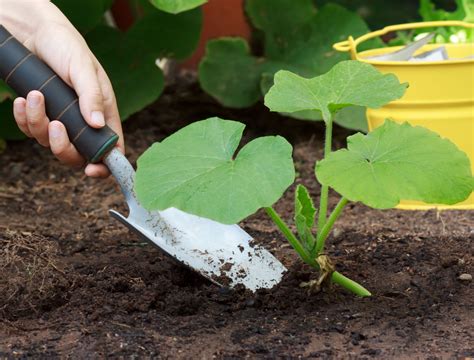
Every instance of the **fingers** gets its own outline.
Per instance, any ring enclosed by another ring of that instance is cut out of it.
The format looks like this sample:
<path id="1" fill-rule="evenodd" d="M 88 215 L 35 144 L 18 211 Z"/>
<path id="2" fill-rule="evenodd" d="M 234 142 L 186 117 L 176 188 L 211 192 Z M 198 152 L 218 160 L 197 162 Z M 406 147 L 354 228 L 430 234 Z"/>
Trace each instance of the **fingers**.
<path id="1" fill-rule="evenodd" d="M 99 128 L 105 125 L 104 109 L 101 88 L 97 76 L 97 69 L 95 59 L 82 36 L 74 28 L 62 14 L 62 21 L 48 22 L 41 26 L 35 36 L 33 48 L 39 57 L 45 61 L 64 81 L 74 89 L 79 97 L 79 102 L 82 114 L 87 123 L 92 127 Z M 60 48 L 56 44 L 61 44 Z M 50 40 L 54 37 L 54 41 Z"/>
<path id="2" fill-rule="evenodd" d="M 30 133 L 42 146 L 49 147 L 48 128 L 49 120 L 46 115 L 45 108 L 44 96 L 38 91 L 31 91 L 27 96 L 25 109 L 27 124 Z"/>
<path id="3" fill-rule="evenodd" d="M 44 146 L 50 146 L 53 153 L 62 163 L 75 167 L 80 167 L 84 165 L 85 161 L 75 148 L 68 138 L 66 130 L 63 124 L 58 121 L 49 122 L 45 112 L 45 106 L 44 97 L 39 91 L 33 91 L 28 94 L 27 99 L 21 98 L 17 98 L 14 102 L 14 116 L 19 127 L 27 136 L 36 138 L 38 142 Z M 101 73 L 97 75 L 101 83 L 101 91 L 103 91 L 104 107 L 104 113 L 107 114 L 107 122 L 112 129 L 119 135 L 119 141 L 117 145 L 122 152 L 124 152 L 124 144 L 122 130 L 116 102 L 111 83 L 102 68 Z M 85 169 L 86 176 L 102 178 L 109 176 L 110 172 L 104 164 L 89 164 Z"/>
<path id="4" fill-rule="evenodd" d="M 71 82 L 76 92 L 79 97 L 79 101 L 81 112 L 84 118 L 89 125 L 95 128 L 102 128 L 105 124 L 104 103 L 101 86 L 97 74 L 97 69 L 92 57 L 87 48 L 83 49 L 81 48 L 78 55 L 72 58 L 70 66 L 70 75 Z"/>
<path id="5" fill-rule="evenodd" d="M 23 133 L 28 137 L 32 137 L 32 136 L 28 128 L 26 114 L 26 99 L 19 97 L 14 100 L 13 107 L 13 111 L 14 117 L 18 126 Z"/>
<path id="6" fill-rule="evenodd" d="M 42 59 L 70 86 L 74 89 L 78 96 L 81 113 L 88 124 L 95 128 L 103 127 L 106 123 L 119 135 L 118 148 L 124 153 L 124 143 L 119 114 L 113 89 L 105 72 L 94 56 L 81 36 L 64 18 L 64 22 L 54 22 L 40 28 L 36 34 L 31 46 L 35 53 Z M 77 152 L 67 137 L 66 131 L 61 123 L 54 121 L 48 126 L 49 136 L 48 141 L 53 152 L 63 163 L 75 166 L 84 165 L 84 160 Z M 104 164 L 89 164 L 85 170 L 86 175 L 96 177 L 105 177 L 110 173 Z M 26 116 L 22 116 L 22 101 L 18 100 L 16 115 L 20 127 Z M 55 41 L 51 41 L 51 34 L 54 34 Z M 27 126 L 25 133 L 32 130 Z M 62 44 L 61 48 L 56 47 L 58 43 Z M 46 140 L 41 136 L 41 141 Z"/>
<path id="7" fill-rule="evenodd" d="M 49 125 L 49 140 L 52 152 L 62 163 L 77 168 L 82 167 L 85 163 L 84 159 L 77 151 L 71 142 L 69 141 L 65 127 L 60 121 L 52 121 Z M 84 172 L 88 176 L 96 178 L 104 178 L 110 175 L 108 168 L 102 164 L 88 164 L 85 168 Z"/>
<path id="8" fill-rule="evenodd" d="M 14 102 L 14 116 L 19 127 L 28 137 L 33 137 L 42 145 L 46 147 L 50 146 L 53 153 L 62 163 L 75 167 L 79 167 L 83 166 L 85 162 L 84 158 L 80 155 L 70 141 L 65 128 L 63 124 L 57 120 L 50 123 L 45 113 L 44 97 L 39 91 L 33 91 L 28 94 L 26 101 L 24 98 L 17 98 Z"/>
<path id="9" fill-rule="evenodd" d="M 61 122 L 57 121 L 53 121 L 48 125 L 49 138 L 49 142 L 51 150 L 56 157 L 63 163 L 70 166 L 75 167 L 82 167 L 85 162 L 84 158 L 79 154 L 69 139 L 66 130 L 64 126 Z"/>
<path id="10" fill-rule="evenodd" d="M 110 172 L 107 167 L 103 164 L 88 164 L 85 169 L 84 171 L 87 176 L 97 178 L 105 178 L 109 176 Z"/>
<path id="11" fill-rule="evenodd" d="M 58 121 L 51 121 L 47 127 L 48 142 L 51 148 L 52 153 L 58 158 L 60 162 L 69 166 L 77 168 L 84 166 L 85 162 L 84 158 L 79 154 L 69 139 L 64 125 Z M 102 164 L 88 164 L 85 169 L 85 174 L 88 176 L 98 178 L 106 178 L 110 173 L 106 166 Z"/>
<path id="12" fill-rule="evenodd" d="M 15 119 L 19 128 L 29 137 L 34 137 L 42 146 L 49 147 L 48 132 L 48 125 L 49 121 L 46 115 L 44 99 L 43 95 L 37 91 L 33 91 L 28 94 L 26 101 L 24 98 L 19 98 L 15 99 L 13 109 Z"/>

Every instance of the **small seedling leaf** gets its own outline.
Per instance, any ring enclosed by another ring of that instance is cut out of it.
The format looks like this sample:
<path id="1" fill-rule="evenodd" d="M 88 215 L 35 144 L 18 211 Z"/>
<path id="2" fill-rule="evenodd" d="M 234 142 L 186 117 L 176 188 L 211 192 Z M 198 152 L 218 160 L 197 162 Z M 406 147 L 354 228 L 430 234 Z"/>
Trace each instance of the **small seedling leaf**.
<path id="1" fill-rule="evenodd" d="M 312 229 L 314 225 L 315 220 L 316 210 L 311 197 L 306 187 L 302 185 L 298 185 L 295 192 L 295 214 L 294 219 L 298 234 L 304 245 L 305 243 L 307 250 L 313 243 L 314 239 L 312 233 Z"/>
<path id="2" fill-rule="evenodd" d="M 236 223 L 255 212 L 260 208 L 270 206 L 280 198 L 287 187 L 294 182 L 295 172 L 292 157 L 292 146 L 281 136 L 270 136 L 258 138 L 248 143 L 234 156 L 245 126 L 238 122 L 212 118 L 191 124 L 165 139 L 160 143 L 156 143 L 139 158 L 136 179 L 136 191 L 140 202 L 145 208 L 162 210 L 172 207 L 197 215 L 228 224 Z"/>
<path id="3" fill-rule="evenodd" d="M 348 138 L 348 148 L 331 153 L 327 158 L 317 163 L 316 174 L 320 183 L 331 187 L 349 200 L 361 202 L 373 208 L 393 208 L 402 200 L 414 200 L 428 203 L 453 204 L 465 200 L 473 190 L 473 180 L 467 155 L 456 147 L 452 142 L 425 128 L 411 125 L 407 123 L 400 124 L 387 120 L 384 124 L 367 135 L 357 134 Z"/>
<path id="4" fill-rule="evenodd" d="M 317 110 L 321 111 L 324 119 L 328 119 L 339 110 L 350 105 L 363 106 L 373 108 L 378 108 L 391 101 L 401 98 L 407 88 L 407 84 L 400 84 L 395 75 L 381 73 L 371 65 L 356 61 L 350 60 L 338 63 L 326 74 L 311 79 L 307 79 L 288 71 L 279 71 L 275 76 L 274 84 L 265 97 L 265 105 L 273 111 L 293 113 L 302 111 Z"/>

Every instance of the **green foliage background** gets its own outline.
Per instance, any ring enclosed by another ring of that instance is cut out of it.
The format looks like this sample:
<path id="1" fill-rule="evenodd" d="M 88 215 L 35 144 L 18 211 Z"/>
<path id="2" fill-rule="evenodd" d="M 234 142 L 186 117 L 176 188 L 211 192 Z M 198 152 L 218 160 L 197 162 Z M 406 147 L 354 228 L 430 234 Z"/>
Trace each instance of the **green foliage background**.
<path id="1" fill-rule="evenodd" d="M 164 82 L 162 71 L 153 64 L 156 58 L 164 57 L 184 59 L 192 53 L 198 41 L 203 15 L 198 7 L 207 0 L 129 0 L 134 14 L 138 19 L 137 24 L 124 34 L 107 25 L 104 19 L 105 12 L 111 7 L 113 0 L 52 0 L 82 33 L 110 76 L 118 98 L 120 112 L 123 120 L 157 99 L 163 90 Z M 341 5 L 353 13 L 353 19 L 359 18 L 362 24 L 364 19 L 369 27 L 356 27 L 357 32 L 379 28 L 389 24 L 421 20 L 418 12 L 419 2 L 411 0 L 399 0 L 396 6 L 387 6 L 387 2 L 382 0 L 287 0 L 288 9 L 298 10 L 279 13 L 272 13 L 281 25 L 301 20 L 292 15 L 303 13 L 296 8 L 318 9 L 330 3 Z M 245 102 L 250 103 L 260 98 L 273 83 L 273 74 L 282 67 L 297 72 L 302 60 L 285 59 L 285 49 L 275 49 L 269 52 L 286 63 L 268 62 L 256 71 L 251 71 L 241 76 L 253 77 L 257 87 L 241 95 L 250 97 Z M 14 123 L 12 115 L 12 100 L 15 94 L 0 81 L 0 139 L 16 140 L 24 138 Z M 363 109 L 354 108 L 341 112 L 339 122 L 356 129 L 363 129 Z M 249 56 L 231 64 L 227 64 L 227 72 L 235 72 L 260 60 L 249 53 Z M 456 7 L 456 0 L 432 0 L 435 5 L 448 11 L 454 11 Z M 261 30 L 255 33 L 256 42 L 266 36 L 261 27 L 268 29 L 267 25 L 258 22 L 258 16 L 254 16 L 254 25 Z M 324 64 L 320 71 L 311 70 L 309 76 L 324 72 L 343 57 L 331 60 L 325 59 Z M 266 0 L 247 0 L 247 8 L 265 5 Z M 315 114 L 300 113 L 293 116 L 304 119 L 311 119 Z M 247 44 L 242 40 L 240 44 L 233 45 L 246 48 Z M 281 4 L 281 0 L 272 0 Z M 277 35 L 279 28 L 274 28 Z"/>

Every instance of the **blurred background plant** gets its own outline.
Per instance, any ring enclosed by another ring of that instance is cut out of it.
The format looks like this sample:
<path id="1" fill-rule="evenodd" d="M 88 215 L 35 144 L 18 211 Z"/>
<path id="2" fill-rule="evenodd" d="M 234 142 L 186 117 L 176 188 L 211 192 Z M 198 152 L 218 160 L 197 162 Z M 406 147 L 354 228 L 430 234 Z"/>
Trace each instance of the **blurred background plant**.
<path id="1" fill-rule="evenodd" d="M 52 0 L 81 32 L 109 75 L 114 86 L 123 121 L 159 98 L 165 85 L 165 76 L 158 65 L 163 63 L 160 59 L 172 59 L 193 70 L 200 61 L 199 72 L 200 82 L 204 90 L 225 106 L 234 107 L 246 107 L 260 101 L 273 82 L 273 74 L 280 69 L 287 69 L 306 76 L 317 76 L 347 57 L 332 50 L 332 43 L 343 39 L 350 35 L 356 36 L 388 25 L 416 21 L 456 19 L 474 21 L 474 0 L 400 0 L 391 6 L 382 0 L 165 0 Z M 19 140 L 25 138 L 16 126 L 12 117 L 12 100 L 16 95 L 4 84 L 0 82 L 0 140 Z M 338 123 L 348 128 L 366 130 L 364 108 L 352 107 L 339 114 Z M 473 39 L 472 34 L 459 34 L 455 28 L 438 35 L 437 41 L 468 41 Z M 413 40 L 418 34 L 411 33 L 383 39 L 391 44 L 403 44 Z M 291 116 L 308 120 L 319 120 L 319 113 L 299 113 Z M 368 46 L 385 46 L 379 39 Z M 220 39 L 208 40 L 220 36 L 234 36 Z M 4 141 L 0 141 L 0 152 L 4 147 Z"/>

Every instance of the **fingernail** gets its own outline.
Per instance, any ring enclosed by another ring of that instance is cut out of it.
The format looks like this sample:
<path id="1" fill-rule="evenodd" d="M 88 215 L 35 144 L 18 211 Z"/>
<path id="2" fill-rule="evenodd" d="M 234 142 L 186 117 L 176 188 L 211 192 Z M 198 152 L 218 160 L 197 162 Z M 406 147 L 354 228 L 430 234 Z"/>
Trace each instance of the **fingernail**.
<path id="1" fill-rule="evenodd" d="M 36 108 L 40 105 L 41 99 L 40 95 L 36 93 L 31 93 L 33 94 L 28 95 L 27 100 L 28 107 L 32 108 Z"/>
<path id="2" fill-rule="evenodd" d="M 91 120 L 95 126 L 102 127 L 105 125 L 105 121 L 103 113 L 99 111 L 93 111 L 91 114 Z"/>
<path id="3" fill-rule="evenodd" d="M 56 139 L 61 137 L 62 136 L 62 132 L 60 128 L 58 126 L 52 125 L 51 125 L 49 130 L 49 134 L 51 138 L 55 138 Z"/>

